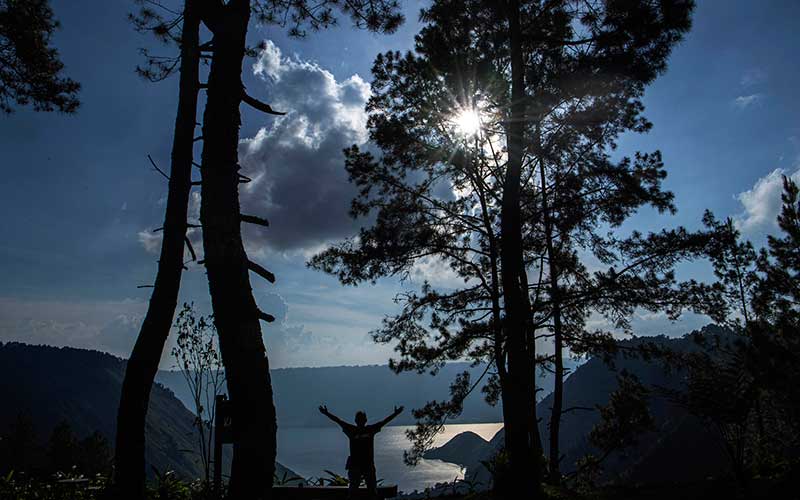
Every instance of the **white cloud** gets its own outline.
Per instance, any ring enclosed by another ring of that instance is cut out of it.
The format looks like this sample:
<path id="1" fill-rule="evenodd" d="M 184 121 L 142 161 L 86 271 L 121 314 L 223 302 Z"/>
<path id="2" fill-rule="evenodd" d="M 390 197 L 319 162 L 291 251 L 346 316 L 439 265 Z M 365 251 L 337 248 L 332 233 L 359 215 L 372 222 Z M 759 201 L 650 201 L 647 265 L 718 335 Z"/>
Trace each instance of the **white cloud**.
<path id="1" fill-rule="evenodd" d="M 161 246 L 162 236 L 161 232 L 156 233 L 151 230 L 142 230 L 137 233 L 138 240 L 146 252 L 153 254 L 158 254 Z"/>
<path id="2" fill-rule="evenodd" d="M 745 109 L 759 103 L 762 99 L 763 96 L 760 94 L 750 94 L 752 95 L 740 96 L 736 97 L 733 101 L 734 106 L 739 109 Z"/>
<path id="3" fill-rule="evenodd" d="M 783 176 L 788 175 L 795 181 L 800 182 L 800 169 L 791 174 L 780 168 L 774 170 L 765 176 L 758 179 L 752 188 L 737 195 L 738 201 L 742 204 L 743 210 L 737 217 L 737 225 L 743 233 L 749 234 L 773 231 L 777 226 L 776 220 L 781 208 L 781 195 L 783 188 Z"/>
<path id="4" fill-rule="evenodd" d="M 241 212 L 265 217 L 271 222 L 268 229 L 243 225 L 245 244 L 252 255 L 263 256 L 268 249 L 297 254 L 305 258 L 323 249 L 331 242 L 357 233 L 359 222 L 352 220 L 347 213 L 357 192 L 348 180 L 342 150 L 354 144 L 363 145 L 368 140 L 365 106 L 370 96 L 370 86 L 357 74 L 340 81 L 329 71 L 313 62 L 285 56 L 273 42 L 267 40 L 252 70 L 265 86 L 261 89 L 250 87 L 249 92 L 255 95 L 266 93 L 265 100 L 275 108 L 289 112 L 284 117 L 272 119 L 252 137 L 241 139 L 239 155 L 243 171 L 253 181 L 240 187 Z M 138 231 L 137 240 L 148 253 L 158 254 L 161 242 L 161 233 L 155 233 L 149 228 Z M 190 200 L 189 221 L 199 220 L 200 193 L 195 191 Z M 196 251 L 201 252 L 200 232 L 191 228 L 188 233 Z"/>
<path id="5" fill-rule="evenodd" d="M 240 160 L 244 174 L 253 179 L 241 189 L 242 212 L 267 217 L 270 221 L 270 229 L 245 227 L 245 240 L 250 247 L 266 247 L 280 251 L 303 251 L 356 233 L 359 225 L 349 217 L 348 210 L 357 190 L 348 182 L 342 149 L 353 144 L 364 144 L 367 140 L 365 104 L 370 95 L 369 85 L 357 74 L 339 82 L 331 72 L 315 63 L 285 56 L 273 42 L 267 41 L 252 71 L 264 81 L 267 101 L 276 109 L 287 111 L 287 115 L 260 129 L 254 137 L 242 140 L 240 148 Z"/>

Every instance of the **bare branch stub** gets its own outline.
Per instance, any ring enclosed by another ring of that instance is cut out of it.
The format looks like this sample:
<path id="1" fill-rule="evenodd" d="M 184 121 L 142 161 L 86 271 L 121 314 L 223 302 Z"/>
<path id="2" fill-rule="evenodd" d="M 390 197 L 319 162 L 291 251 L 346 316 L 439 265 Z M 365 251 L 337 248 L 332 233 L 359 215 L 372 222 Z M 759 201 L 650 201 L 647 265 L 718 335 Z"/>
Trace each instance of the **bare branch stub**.
<path id="1" fill-rule="evenodd" d="M 252 261 L 248 260 L 248 270 L 252 271 L 271 283 L 275 283 L 275 276 L 274 274 L 258 264 Z"/>
<path id="2" fill-rule="evenodd" d="M 265 218 L 244 214 L 240 214 L 240 218 L 241 222 L 244 222 L 259 225 L 265 227 L 269 227 L 269 221 Z"/>
<path id="3" fill-rule="evenodd" d="M 259 318 L 260 319 L 266 322 L 270 323 L 275 321 L 275 317 L 274 316 L 264 312 L 259 309 L 257 309 L 257 314 Z"/>
<path id="4" fill-rule="evenodd" d="M 194 249 L 188 236 L 184 237 L 186 245 L 189 251 L 192 258 L 192 261 L 197 261 L 197 257 Z"/>
<path id="5" fill-rule="evenodd" d="M 269 114 L 281 116 L 287 114 L 284 112 L 279 112 L 272 109 L 270 105 L 266 104 L 251 96 L 249 96 L 243 88 L 242 91 L 242 101 L 255 109 L 263 112 Z"/>

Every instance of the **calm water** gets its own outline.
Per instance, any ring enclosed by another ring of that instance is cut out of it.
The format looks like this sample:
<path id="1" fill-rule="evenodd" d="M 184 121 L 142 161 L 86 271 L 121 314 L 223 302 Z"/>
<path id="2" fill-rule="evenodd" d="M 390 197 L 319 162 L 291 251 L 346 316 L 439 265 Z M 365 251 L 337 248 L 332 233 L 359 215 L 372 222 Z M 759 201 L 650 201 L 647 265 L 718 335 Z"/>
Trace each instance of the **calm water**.
<path id="1" fill-rule="evenodd" d="M 278 435 L 278 461 L 306 478 L 323 476 L 326 469 L 345 476 L 344 466 L 348 453 L 348 443 L 346 437 L 336 425 L 322 428 L 280 428 Z M 457 478 L 464 478 L 460 466 L 436 460 L 423 460 L 415 467 L 408 467 L 403 462 L 403 451 L 411 447 L 404 434 L 409 426 L 390 426 L 383 429 L 375 438 L 375 459 L 378 478 L 383 478 L 385 483 L 398 485 L 401 491 L 421 490 L 438 482 L 451 481 Z M 437 437 L 435 445 L 440 446 L 459 433 L 471 430 L 489 441 L 502 426 L 501 422 L 487 424 L 459 424 L 447 425 L 442 433 Z"/>

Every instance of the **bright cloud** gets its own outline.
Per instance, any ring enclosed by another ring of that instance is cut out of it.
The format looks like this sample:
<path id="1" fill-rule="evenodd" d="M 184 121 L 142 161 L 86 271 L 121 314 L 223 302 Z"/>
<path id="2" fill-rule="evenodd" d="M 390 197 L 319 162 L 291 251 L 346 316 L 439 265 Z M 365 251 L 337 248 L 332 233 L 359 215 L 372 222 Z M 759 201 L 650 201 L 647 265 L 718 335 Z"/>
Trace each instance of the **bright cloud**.
<path id="1" fill-rule="evenodd" d="M 273 42 L 267 41 L 252 71 L 262 79 L 266 88 L 267 100 L 274 108 L 288 111 L 287 115 L 260 129 L 254 137 L 241 141 L 240 158 L 244 173 L 254 181 L 243 186 L 241 193 L 242 212 L 268 217 L 271 224 L 269 229 L 245 227 L 245 239 L 250 247 L 266 247 L 280 251 L 300 251 L 351 235 L 357 231 L 359 225 L 348 216 L 348 209 L 356 191 L 347 178 L 342 150 L 353 144 L 364 144 L 367 140 L 365 105 L 370 95 L 369 84 L 356 74 L 340 82 L 327 70 L 315 63 L 285 56 Z"/>
<path id="2" fill-rule="evenodd" d="M 742 110 L 750 107 L 760 102 L 762 98 L 762 94 L 750 94 L 752 95 L 740 96 L 736 97 L 733 102 L 733 105 L 737 108 Z"/>
<path id="3" fill-rule="evenodd" d="M 777 227 L 776 219 L 781 209 L 781 195 L 783 188 L 783 176 L 787 175 L 797 182 L 800 182 L 800 169 L 790 174 L 783 169 L 776 169 L 765 176 L 758 179 L 752 188 L 737 195 L 736 197 L 743 207 L 743 211 L 737 218 L 737 223 L 741 231 L 750 234 L 761 232 L 769 232 Z"/>

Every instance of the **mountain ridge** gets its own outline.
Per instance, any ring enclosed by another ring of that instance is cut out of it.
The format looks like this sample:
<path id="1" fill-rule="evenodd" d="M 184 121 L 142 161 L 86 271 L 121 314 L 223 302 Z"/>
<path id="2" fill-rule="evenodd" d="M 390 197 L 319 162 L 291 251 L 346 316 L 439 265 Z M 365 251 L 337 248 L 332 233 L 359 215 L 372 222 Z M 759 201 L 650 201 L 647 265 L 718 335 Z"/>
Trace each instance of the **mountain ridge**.
<path id="1" fill-rule="evenodd" d="M 9 342 L 0 344 L 0 399 L 0 433 L 7 432 L 21 414 L 31 418 L 38 442 L 45 442 L 50 432 L 60 423 L 67 422 L 79 439 L 98 431 L 112 445 L 116 431 L 116 416 L 126 360 L 105 352 L 86 349 Z M 198 447 L 194 431 L 194 416 L 170 389 L 156 382 L 152 389 L 146 424 L 146 472 L 151 478 L 155 470 L 161 471 L 172 470 L 181 477 L 192 479 L 202 476 L 202 470 L 196 454 Z M 279 475 L 288 469 L 277 463 Z M 226 449 L 226 461 L 230 460 L 230 450 Z M 297 475 L 289 471 L 289 476 Z"/>

